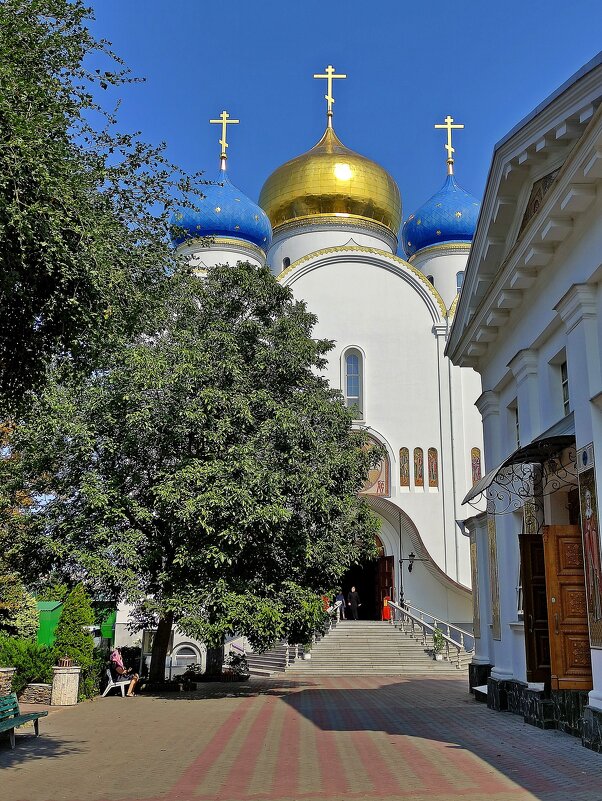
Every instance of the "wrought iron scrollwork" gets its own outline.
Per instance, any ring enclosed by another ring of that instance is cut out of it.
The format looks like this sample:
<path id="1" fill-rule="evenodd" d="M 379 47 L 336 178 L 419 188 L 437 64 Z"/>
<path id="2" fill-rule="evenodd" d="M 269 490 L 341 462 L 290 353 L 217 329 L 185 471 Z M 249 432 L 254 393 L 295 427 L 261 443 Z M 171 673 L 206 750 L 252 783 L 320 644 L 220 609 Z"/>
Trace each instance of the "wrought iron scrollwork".
<path id="1" fill-rule="evenodd" d="M 500 515 L 520 511 L 529 503 L 538 511 L 542 510 L 544 498 L 564 488 L 571 488 L 577 486 L 577 473 L 576 450 L 573 446 L 540 461 L 519 461 L 502 466 L 492 483 L 477 496 L 466 502 L 478 511 L 482 512 L 482 501 L 486 499 L 486 510 L 489 515 Z M 537 518 L 543 517 L 538 513 Z"/>

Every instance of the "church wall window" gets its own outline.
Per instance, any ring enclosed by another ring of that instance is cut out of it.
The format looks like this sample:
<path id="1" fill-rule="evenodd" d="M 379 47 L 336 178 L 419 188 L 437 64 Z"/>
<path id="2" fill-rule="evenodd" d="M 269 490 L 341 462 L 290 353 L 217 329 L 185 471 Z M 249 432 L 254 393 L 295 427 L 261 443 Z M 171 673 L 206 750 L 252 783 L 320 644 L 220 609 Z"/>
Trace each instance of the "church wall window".
<path id="1" fill-rule="evenodd" d="M 363 388 L 363 375 L 364 369 L 362 353 L 357 348 L 350 348 L 345 352 L 344 361 L 344 394 L 346 406 L 353 410 L 354 419 L 362 419 L 364 415 Z"/>
<path id="2" fill-rule="evenodd" d="M 284 257 L 282 261 L 282 268 L 283 270 L 289 267 L 291 263 L 291 261 L 289 257 Z"/>
<path id="3" fill-rule="evenodd" d="M 481 479 L 482 475 L 481 450 L 474 446 L 471 450 L 471 460 L 472 482 L 473 486 Z"/>
<path id="4" fill-rule="evenodd" d="M 417 446 L 414 450 L 414 485 L 417 487 L 424 487 L 424 460 L 423 449 Z"/>
<path id="5" fill-rule="evenodd" d="M 463 285 L 464 277 L 464 271 L 460 271 L 456 273 L 456 289 L 458 293 L 461 291 Z"/>
<path id="6" fill-rule="evenodd" d="M 430 488 L 435 488 L 439 486 L 438 469 L 438 456 L 436 448 L 429 448 L 427 457 L 428 465 L 428 483 Z"/>
<path id="7" fill-rule="evenodd" d="M 400 487 L 409 487 L 410 481 L 409 449 L 406 447 L 402 447 L 399 452 Z"/>
<path id="8" fill-rule="evenodd" d="M 565 416 L 569 414 L 571 410 L 570 403 L 568 373 L 567 364 L 566 360 L 560 364 L 560 376 L 562 392 L 563 410 Z"/>
<path id="9" fill-rule="evenodd" d="M 427 279 L 434 287 L 435 284 L 434 277 L 433 275 L 429 275 L 428 274 Z"/>

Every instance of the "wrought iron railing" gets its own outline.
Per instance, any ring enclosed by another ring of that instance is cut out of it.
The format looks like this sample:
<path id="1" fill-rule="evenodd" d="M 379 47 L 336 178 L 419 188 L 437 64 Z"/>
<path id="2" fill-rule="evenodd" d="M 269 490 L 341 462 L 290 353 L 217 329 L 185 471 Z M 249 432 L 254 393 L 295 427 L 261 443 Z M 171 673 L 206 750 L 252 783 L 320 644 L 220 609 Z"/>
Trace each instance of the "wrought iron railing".
<path id="1" fill-rule="evenodd" d="M 442 631 L 438 626 L 427 622 L 424 618 L 426 613 L 422 612 L 422 618 L 407 607 L 402 607 L 390 600 L 389 605 L 395 610 L 395 624 L 403 627 L 415 639 L 420 639 L 425 648 L 429 648 L 429 636 L 432 637 L 434 651 L 434 642 L 440 636 L 443 640 L 443 658 L 450 662 L 455 661 L 457 669 L 462 669 L 462 655 L 467 653 L 463 643 L 461 643 Z M 439 631 L 439 635 L 434 634 Z"/>
<path id="2" fill-rule="evenodd" d="M 448 637 L 456 641 L 468 652 L 474 650 L 474 637 L 473 633 L 437 617 L 416 607 L 409 602 L 403 605 L 407 610 L 418 616 L 421 621 L 425 620 L 437 628 Z"/>

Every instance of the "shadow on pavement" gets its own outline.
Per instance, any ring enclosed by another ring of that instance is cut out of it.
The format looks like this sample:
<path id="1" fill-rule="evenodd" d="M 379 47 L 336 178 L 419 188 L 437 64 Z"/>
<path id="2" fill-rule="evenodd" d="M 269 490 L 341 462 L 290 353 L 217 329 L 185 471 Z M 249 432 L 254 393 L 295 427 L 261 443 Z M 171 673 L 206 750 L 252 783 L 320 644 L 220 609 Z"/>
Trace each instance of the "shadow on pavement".
<path id="1" fill-rule="evenodd" d="M 79 753 L 80 749 L 77 745 L 51 738 L 42 731 L 43 721 L 40 725 L 40 736 L 36 737 L 33 731 L 17 729 L 15 749 L 11 749 L 8 734 L 0 733 L 0 769 L 17 766 L 23 763 L 34 760 L 59 758 Z"/>

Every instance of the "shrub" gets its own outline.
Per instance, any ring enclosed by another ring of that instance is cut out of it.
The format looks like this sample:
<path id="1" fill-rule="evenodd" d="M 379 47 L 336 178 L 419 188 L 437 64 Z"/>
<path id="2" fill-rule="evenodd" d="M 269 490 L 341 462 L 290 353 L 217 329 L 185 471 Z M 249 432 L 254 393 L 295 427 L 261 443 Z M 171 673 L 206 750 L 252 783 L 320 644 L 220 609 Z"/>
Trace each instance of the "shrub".
<path id="1" fill-rule="evenodd" d="M 88 627 L 94 625 L 94 615 L 89 597 L 82 584 L 77 584 L 66 598 L 60 618 L 55 633 L 54 654 L 56 660 L 66 656 L 71 658 L 75 665 L 81 666 L 80 689 L 80 699 L 92 697 L 97 691 L 99 676 L 95 661 L 93 637 Z"/>
<path id="2" fill-rule="evenodd" d="M 52 649 L 46 646 L 39 645 L 31 640 L 13 637 L 0 633 L 0 666 L 17 668 L 13 678 L 12 687 L 13 691 L 19 693 L 24 689 L 26 685 L 33 682 L 52 683 L 54 656 Z"/>
<path id="3" fill-rule="evenodd" d="M 445 646 L 445 641 L 444 637 L 442 633 L 439 629 L 435 627 L 433 634 L 433 650 L 435 654 L 441 653 Z"/>

